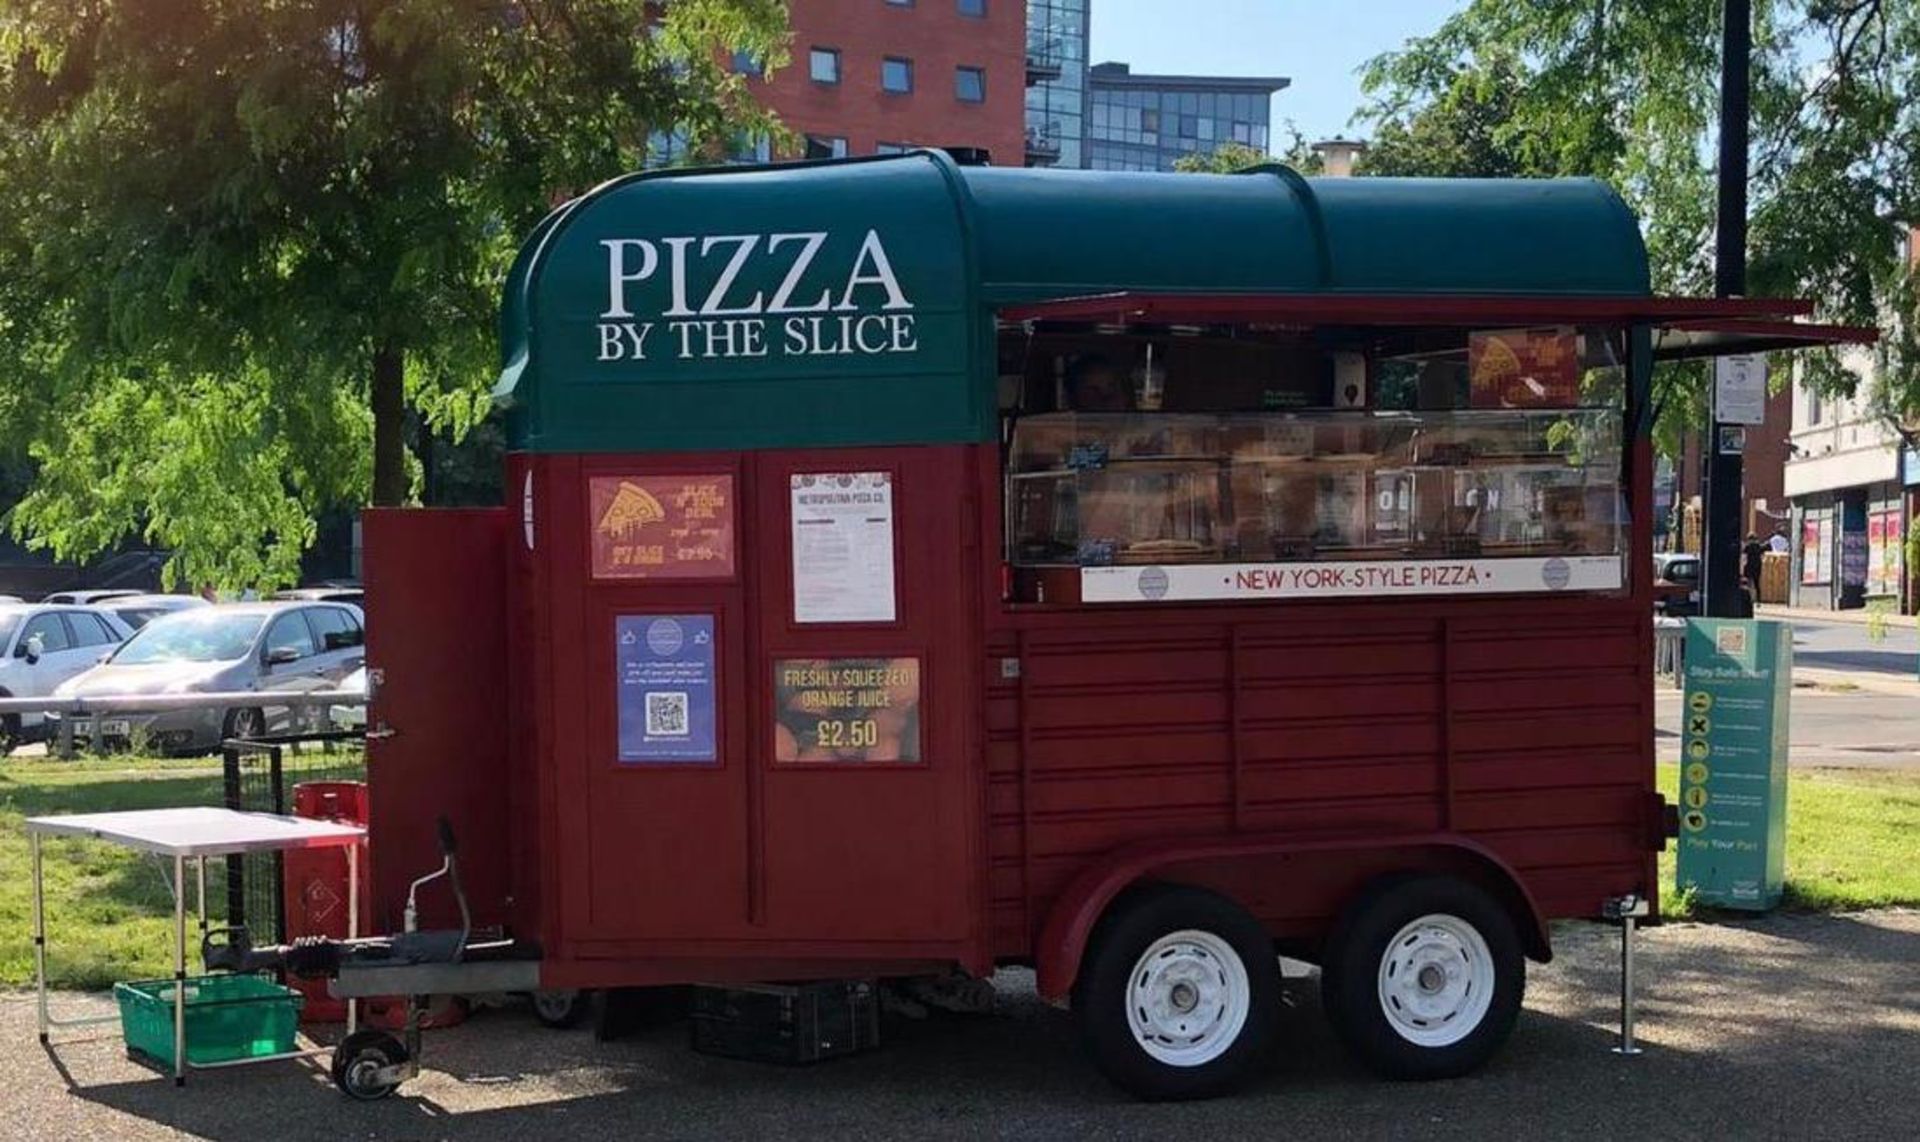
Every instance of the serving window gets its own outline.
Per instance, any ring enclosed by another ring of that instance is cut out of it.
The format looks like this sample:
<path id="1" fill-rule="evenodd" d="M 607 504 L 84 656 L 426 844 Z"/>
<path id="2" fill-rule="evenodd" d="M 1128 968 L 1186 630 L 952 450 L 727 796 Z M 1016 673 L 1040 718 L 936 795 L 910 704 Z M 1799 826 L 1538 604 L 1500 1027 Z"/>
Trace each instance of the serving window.
<path id="1" fill-rule="evenodd" d="M 1125 601 L 1335 594 L 1604 589 L 1621 587 L 1627 532 L 1623 501 L 1622 338 L 1610 330 L 1551 327 L 1324 343 L 1303 332 L 1225 337 L 1203 333 L 1034 333 L 1002 357 L 1007 558 L 1015 601 Z"/>

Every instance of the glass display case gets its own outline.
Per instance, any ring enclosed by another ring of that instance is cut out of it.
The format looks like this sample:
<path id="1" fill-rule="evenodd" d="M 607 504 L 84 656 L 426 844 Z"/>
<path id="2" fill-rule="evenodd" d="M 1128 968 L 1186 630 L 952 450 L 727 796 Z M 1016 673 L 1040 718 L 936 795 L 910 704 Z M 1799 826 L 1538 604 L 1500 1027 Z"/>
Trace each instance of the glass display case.
<path id="1" fill-rule="evenodd" d="M 1621 489 L 1621 414 L 1612 408 L 1544 410 L 1456 409 L 1425 411 L 1314 410 L 1215 414 L 1059 412 L 1020 417 L 1011 429 L 1008 460 L 1008 559 L 1016 567 L 1393 560 L 1469 557 L 1618 556 L 1625 542 Z"/>

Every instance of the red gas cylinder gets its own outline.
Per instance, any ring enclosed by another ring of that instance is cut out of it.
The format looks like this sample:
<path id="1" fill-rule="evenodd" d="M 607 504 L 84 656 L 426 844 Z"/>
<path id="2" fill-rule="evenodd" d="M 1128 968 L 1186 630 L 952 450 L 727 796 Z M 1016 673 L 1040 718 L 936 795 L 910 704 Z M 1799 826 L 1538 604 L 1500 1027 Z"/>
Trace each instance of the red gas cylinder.
<path id="1" fill-rule="evenodd" d="M 288 850 L 283 857 L 287 941 L 306 936 L 345 938 L 348 934 L 348 861 L 345 849 Z M 293 815 L 364 826 L 368 823 L 368 791 L 365 782 L 302 782 L 293 791 Z M 289 978 L 288 984 L 306 996 L 299 1020 L 304 1024 L 345 1022 L 346 1003 L 329 995 L 324 980 Z M 364 999 L 361 1018 L 372 1025 L 398 1029 L 406 1022 L 406 1002 L 402 996 Z M 464 1020 L 465 1006 L 454 1000 L 437 998 L 421 1022 L 424 1027 L 448 1027 Z M 370 862 L 364 850 L 358 871 L 362 932 L 365 936 L 370 911 Z"/>
<path id="2" fill-rule="evenodd" d="M 341 939 L 348 937 L 348 857 L 345 848 L 288 850 L 283 857 L 286 929 L 285 936 L 289 942 L 304 936 L 323 936 Z M 367 784 L 361 782 L 328 781 L 297 784 L 293 791 L 293 815 L 365 826 L 368 818 Z M 328 995 L 325 981 L 293 978 L 287 982 L 305 996 L 301 1023 L 333 1023 L 345 1020 L 345 1003 Z M 359 869 L 359 898 L 363 925 L 370 908 L 370 862 L 363 851 Z"/>

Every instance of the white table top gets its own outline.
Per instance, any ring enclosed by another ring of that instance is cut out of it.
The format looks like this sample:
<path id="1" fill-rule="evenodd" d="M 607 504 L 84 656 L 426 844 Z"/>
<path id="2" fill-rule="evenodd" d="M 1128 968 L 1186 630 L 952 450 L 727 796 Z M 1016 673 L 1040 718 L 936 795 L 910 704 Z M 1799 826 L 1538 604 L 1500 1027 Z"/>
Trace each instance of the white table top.
<path id="1" fill-rule="evenodd" d="M 82 836 L 168 856 L 199 857 L 262 851 L 349 846 L 363 841 L 367 831 L 360 826 L 264 813 L 251 813 L 210 806 L 37 817 L 25 819 L 29 834 Z"/>

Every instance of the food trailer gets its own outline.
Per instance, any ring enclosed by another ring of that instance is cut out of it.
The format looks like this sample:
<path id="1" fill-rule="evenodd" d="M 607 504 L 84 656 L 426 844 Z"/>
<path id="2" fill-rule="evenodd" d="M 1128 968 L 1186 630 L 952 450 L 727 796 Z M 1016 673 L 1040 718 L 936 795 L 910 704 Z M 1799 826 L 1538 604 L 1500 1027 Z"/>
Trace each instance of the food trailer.
<path id="1" fill-rule="evenodd" d="M 432 864 L 436 813 L 460 835 L 470 930 L 497 933 L 511 950 L 482 966 L 494 985 L 549 989 L 900 977 L 1033 965 L 1043 997 L 1069 1002 L 1093 1061 L 1142 1097 L 1206 1096 L 1245 1078 L 1277 1035 L 1281 953 L 1321 966 L 1326 1014 L 1360 1060 L 1393 1077 L 1457 1076 L 1486 1060 L 1514 1026 L 1529 960 L 1551 957 L 1548 922 L 1656 898 L 1655 857 L 1676 825 L 1653 780 L 1650 380 L 1656 360 L 1854 339 L 1862 332 L 1808 325 L 1800 302 L 1655 298 L 1637 221 L 1598 181 L 1309 179 L 1278 165 L 1226 176 L 969 168 L 931 150 L 888 158 L 631 175 L 567 203 L 538 226 L 514 265 L 501 312 L 508 504 L 484 510 L 370 510 L 363 523 L 370 640 L 373 922 L 397 929 L 409 876 Z"/>

